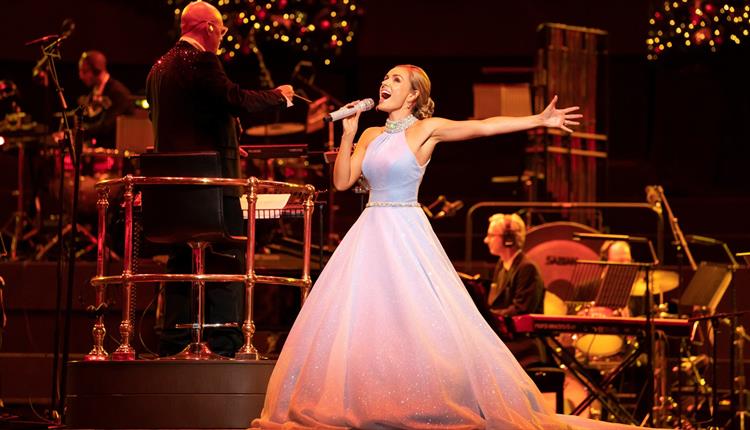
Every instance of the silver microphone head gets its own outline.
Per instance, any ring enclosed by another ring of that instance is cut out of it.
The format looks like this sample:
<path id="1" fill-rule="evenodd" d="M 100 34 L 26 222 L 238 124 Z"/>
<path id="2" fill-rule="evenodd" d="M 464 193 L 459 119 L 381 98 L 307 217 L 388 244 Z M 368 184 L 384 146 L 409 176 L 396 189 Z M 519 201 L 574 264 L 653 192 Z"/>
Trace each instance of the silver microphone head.
<path id="1" fill-rule="evenodd" d="M 367 111 L 372 109 L 375 105 L 374 100 L 371 98 L 366 98 L 357 103 L 357 109 L 360 111 Z"/>

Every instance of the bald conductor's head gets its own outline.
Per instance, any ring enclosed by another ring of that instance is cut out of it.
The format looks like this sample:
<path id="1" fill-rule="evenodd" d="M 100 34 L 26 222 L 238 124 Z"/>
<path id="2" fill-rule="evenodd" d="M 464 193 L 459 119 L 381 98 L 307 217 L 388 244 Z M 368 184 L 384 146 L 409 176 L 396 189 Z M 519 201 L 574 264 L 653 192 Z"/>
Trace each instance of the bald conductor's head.
<path id="1" fill-rule="evenodd" d="M 207 51 L 216 52 L 226 31 L 221 14 L 217 8 L 207 2 L 201 1 L 193 1 L 186 6 L 182 12 L 180 24 L 182 35 L 192 38 L 199 42 Z"/>

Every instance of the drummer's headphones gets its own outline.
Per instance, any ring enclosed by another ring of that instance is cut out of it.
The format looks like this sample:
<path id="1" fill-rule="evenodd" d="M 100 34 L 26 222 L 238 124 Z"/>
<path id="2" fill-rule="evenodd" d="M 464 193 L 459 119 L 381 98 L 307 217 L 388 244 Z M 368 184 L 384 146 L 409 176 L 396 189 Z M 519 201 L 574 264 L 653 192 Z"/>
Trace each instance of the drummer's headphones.
<path id="1" fill-rule="evenodd" d="M 506 215 L 504 218 L 504 227 L 502 235 L 502 241 L 504 246 L 509 248 L 513 247 L 517 247 L 517 236 L 516 232 L 512 228 L 512 215 Z"/>

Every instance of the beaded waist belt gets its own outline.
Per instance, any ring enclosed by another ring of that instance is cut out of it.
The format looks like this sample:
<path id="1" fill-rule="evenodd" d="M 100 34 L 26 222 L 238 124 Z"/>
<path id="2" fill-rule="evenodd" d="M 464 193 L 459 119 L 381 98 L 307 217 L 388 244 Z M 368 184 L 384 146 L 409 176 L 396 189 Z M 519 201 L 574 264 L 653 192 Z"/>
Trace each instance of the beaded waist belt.
<path id="1" fill-rule="evenodd" d="M 416 202 L 368 202 L 365 207 L 421 207 L 420 203 Z"/>

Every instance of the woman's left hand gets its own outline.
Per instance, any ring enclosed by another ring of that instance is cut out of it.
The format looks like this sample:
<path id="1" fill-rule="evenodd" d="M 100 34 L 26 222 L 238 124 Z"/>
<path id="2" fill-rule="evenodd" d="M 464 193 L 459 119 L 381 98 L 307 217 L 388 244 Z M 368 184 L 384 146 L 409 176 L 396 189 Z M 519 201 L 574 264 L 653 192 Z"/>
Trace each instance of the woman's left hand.
<path id="1" fill-rule="evenodd" d="M 559 97 L 555 96 L 550 103 L 540 115 L 542 125 L 548 127 L 559 128 L 571 133 L 574 131 L 567 126 L 572 126 L 581 124 L 574 119 L 582 118 L 583 114 L 574 113 L 570 113 L 578 110 L 579 106 L 570 107 L 562 109 L 556 109 L 556 103 Z"/>

